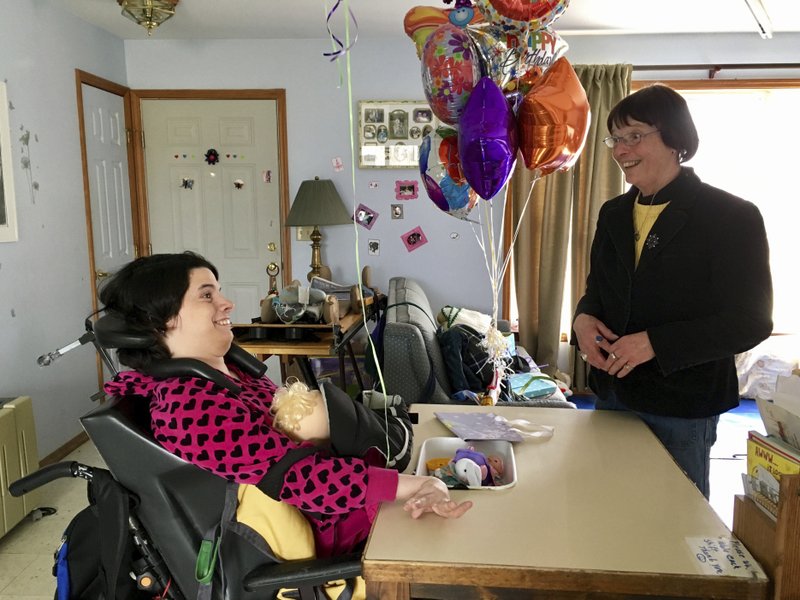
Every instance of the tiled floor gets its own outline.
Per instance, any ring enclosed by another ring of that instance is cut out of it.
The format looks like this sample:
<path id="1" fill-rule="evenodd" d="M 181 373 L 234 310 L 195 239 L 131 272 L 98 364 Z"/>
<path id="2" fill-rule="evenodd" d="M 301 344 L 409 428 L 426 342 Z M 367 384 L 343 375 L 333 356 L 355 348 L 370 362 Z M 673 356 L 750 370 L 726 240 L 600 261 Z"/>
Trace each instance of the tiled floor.
<path id="1" fill-rule="evenodd" d="M 85 480 L 79 479 L 61 479 L 40 488 L 42 506 L 56 507 L 59 511 L 54 515 L 45 517 L 35 522 L 28 518 L 18 525 L 0 541 L 0 600 L 51 600 L 55 589 L 55 581 L 51 574 L 54 552 L 64 530 L 74 515 L 87 505 Z M 710 502 L 723 521 L 730 529 L 732 522 L 733 496 L 741 491 L 741 474 L 745 468 L 747 431 L 753 429 L 764 430 L 757 413 L 744 412 L 722 415 L 718 431 L 718 440 L 712 451 L 711 484 L 712 490 Z M 86 443 L 66 458 L 94 466 L 104 466 L 93 445 Z"/>

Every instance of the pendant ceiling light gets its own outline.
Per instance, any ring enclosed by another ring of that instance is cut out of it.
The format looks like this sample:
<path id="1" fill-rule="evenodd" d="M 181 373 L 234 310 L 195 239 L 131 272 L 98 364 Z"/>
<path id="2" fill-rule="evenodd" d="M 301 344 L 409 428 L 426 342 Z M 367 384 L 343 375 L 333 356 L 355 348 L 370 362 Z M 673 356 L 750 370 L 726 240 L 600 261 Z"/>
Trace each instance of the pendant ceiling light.
<path id="1" fill-rule="evenodd" d="M 155 28 L 173 16 L 175 12 L 175 7 L 180 0 L 117 0 L 122 9 L 122 14 L 138 24 L 146 28 L 149 36 Z"/>

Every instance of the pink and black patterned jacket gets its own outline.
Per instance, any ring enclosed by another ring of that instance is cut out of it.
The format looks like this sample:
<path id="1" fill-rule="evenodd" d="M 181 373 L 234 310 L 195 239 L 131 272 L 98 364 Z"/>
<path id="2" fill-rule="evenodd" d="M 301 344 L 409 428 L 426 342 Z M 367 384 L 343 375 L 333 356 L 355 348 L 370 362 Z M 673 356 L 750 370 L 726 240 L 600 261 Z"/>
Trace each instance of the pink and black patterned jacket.
<path id="1" fill-rule="evenodd" d="M 211 473 L 239 483 L 258 484 L 273 465 L 293 449 L 311 444 L 299 445 L 272 427 L 273 421 L 269 411 L 276 385 L 266 378 L 256 379 L 230 366 L 242 391 L 237 395 L 205 379 L 193 377 L 158 379 L 133 371 L 122 372 L 104 386 L 106 393 L 118 396 L 139 396 L 150 401 L 151 424 L 154 437 L 165 449 Z M 314 531 L 318 557 L 324 557 L 353 551 L 366 537 L 381 501 L 393 501 L 396 495 L 398 476 L 397 471 L 371 466 L 361 458 L 331 456 L 327 450 L 322 448 L 291 465 L 286 473 L 279 494 L 279 499 L 295 506 L 304 513 Z"/>

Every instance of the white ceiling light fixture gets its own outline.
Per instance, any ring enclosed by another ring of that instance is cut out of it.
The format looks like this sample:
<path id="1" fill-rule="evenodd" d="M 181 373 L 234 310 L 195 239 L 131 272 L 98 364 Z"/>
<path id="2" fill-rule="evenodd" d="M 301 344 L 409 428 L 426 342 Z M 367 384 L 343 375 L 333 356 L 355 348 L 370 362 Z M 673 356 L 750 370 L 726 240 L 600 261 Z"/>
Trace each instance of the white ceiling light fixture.
<path id="1" fill-rule="evenodd" d="M 764 5 L 763 0 L 744 0 L 747 6 L 756 22 L 760 36 L 764 39 L 771 39 L 773 32 L 771 20 Z"/>
<path id="2" fill-rule="evenodd" d="M 146 28 L 148 32 L 148 36 L 152 35 L 152 31 L 175 14 L 175 7 L 180 0 L 117 0 L 122 9 L 122 14 L 136 23 Z"/>

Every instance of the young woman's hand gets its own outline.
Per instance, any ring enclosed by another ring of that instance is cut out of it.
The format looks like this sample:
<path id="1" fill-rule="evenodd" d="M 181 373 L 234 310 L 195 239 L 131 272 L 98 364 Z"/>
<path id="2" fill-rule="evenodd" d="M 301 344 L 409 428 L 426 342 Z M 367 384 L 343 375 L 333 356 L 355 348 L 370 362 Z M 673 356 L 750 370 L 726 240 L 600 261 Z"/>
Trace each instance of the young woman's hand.
<path id="1" fill-rule="evenodd" d="M 415 520 L 427 512 L 432 512 L 444 518 L 459 518 L 472 507 L 472 501 L 458 503 L 450 499 L 449 491 L 443 481 L 433 477 L 424 477 L 425 480 L 411 497 L 407 499 L 404 505 L 404 510 L 410 513 Z"/>

